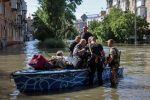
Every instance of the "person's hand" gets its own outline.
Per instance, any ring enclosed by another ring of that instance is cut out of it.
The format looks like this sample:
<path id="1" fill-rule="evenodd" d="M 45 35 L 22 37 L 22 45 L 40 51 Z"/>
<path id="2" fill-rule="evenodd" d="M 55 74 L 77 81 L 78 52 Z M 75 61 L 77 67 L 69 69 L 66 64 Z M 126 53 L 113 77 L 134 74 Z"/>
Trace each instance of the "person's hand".
<path id="1" fill-rule="evenodd" d="M 79 51 L 77 52 L 79 53 L 83 53 L 87 50 L 83 49 Z"/>
<path id="2" fill-rule="evenodd" d="M 107 59 L 104 63 L 104 64 L 106 67 L 108 63 Z"/>
<path id="3" fill-rule="evenodd" d="M 48 59 L 48 62 L 52 61 L 50 60 L 52 59 Z"/>
<path id="4" fill-rule="evenodd" d="M 81 52 L 85 52 L 87 50 L 83 49 L 82 48 Z"/>

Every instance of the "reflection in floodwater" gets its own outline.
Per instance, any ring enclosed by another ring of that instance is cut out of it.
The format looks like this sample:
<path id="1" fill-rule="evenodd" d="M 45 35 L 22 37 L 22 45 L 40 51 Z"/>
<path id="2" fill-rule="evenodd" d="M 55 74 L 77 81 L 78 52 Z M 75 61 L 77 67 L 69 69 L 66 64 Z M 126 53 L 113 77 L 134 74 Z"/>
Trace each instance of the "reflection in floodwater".
<path id="1" fill-rule="evenodd" d="M 33 55 L 36 54 L 40 53 L 39 49 L 37 47 L 37 43 L 40 41 L 36 40 L 34 41 L 26 42 L 25 45 L 25 51 L 24 51 L 26 55 L 26 61 L 25 59 L 26 63 L 26 67 L 24 68 L 28 69 L 30 66 L 29 67 L 28 63 L 32 58 Z"/>
<path id="2" fill-rule="evenodd" d="M 122 51 L 121 60 L 121 64 L 124 68 L 124 77 L 119 80 L 119 83 L 117 88 L 111 88 L 109 82 L 107 82 L 102 86 L 100 87 L 96 86 L 93 88 L 81 87 L 83 88 L 65 90 L 53 91 L 46 93 L 37 93 L 23 94 L 19 92 L 13 82 L 12 80 L 10 83 L 10 74 L 15 71 L 17 70 L 29 68 L 28 64 L 27 64 L 34 54 L 41 53 L 45 56 L 46 55 L 42 52 L 43 51 L 38 49 L 36 44 L 39 42 L 36 40 L 34 41 L 27 42 L 24 44 L 20 45 L 16 45 L 9 47 L 5 50 L 0 50 L 0 80 L 1 78 L 0 85 L 0 100 L 6 100 L 10 99 L 15 100 L 64 100 L 101 100 L 129 100 L 149 100 L 150 98 L 150 46 L 148 45 L 137 45 L 139 46 L 120 44 L 116 46 Z M 50 55 L 54 55 L 54 53 L 58 50 L 56 49 L 50 49 L 49 52 L 51 52 Z M 105 51 L 108 56 L 108 47 L 104 46 Z"/>

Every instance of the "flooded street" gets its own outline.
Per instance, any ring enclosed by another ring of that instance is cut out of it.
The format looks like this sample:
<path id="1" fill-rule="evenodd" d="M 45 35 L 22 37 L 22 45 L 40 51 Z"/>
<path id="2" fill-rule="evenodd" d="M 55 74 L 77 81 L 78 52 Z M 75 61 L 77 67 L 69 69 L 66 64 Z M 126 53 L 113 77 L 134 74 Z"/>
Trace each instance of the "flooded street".
<path id="1" fill-rule="evenodd" d="M 11 79 L 10 74 L 15 71 L 18 70 L 25 69 L 29 67 L 27 63 L 31 58 L 33 54 L 41 53 L 45 56 L 47 57 L 45 53 L 41 50 L 37 49 L 36 44 L 38 41 L 31 41 L 24 44 L 11 46 L 9 47 L 5 50 L 0 50 L 0 100 L 150 100 L 150 45 L 146 44 L 147 45 L 138 45 L 138 46 L 122 44 L 117 45 L 118 49 L 122 51 L 121 58 L 121 64 L 124 68 L 124 74 L 123 78 L 120 79 L 117 88 L 112 88 L 110 87 L 110 83 L 105 83 L 103 86 L 80 90 L 81 91 L 73 91 L 57 93 L 58 92 L 54 93 L 27 94 L 19 93 L 14 83 Z M 54 52 L 55 54 L 57 50 L 51 49 L 53 50 L 49 50 L 50 52 L 49 56 L 50 55 L 54 55 Z M 104 45 L 105 52 L 108 54 L 108 48 Z"/>

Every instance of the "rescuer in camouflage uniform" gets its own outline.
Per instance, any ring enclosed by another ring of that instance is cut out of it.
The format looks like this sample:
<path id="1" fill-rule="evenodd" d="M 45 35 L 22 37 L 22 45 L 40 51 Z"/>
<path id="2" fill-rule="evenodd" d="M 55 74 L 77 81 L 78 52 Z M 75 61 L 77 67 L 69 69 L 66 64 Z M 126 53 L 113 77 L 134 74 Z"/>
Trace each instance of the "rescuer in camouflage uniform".
<path id="1" fill-rule="evenodd" d="M 115 47 L 114 48 L 114 43 L 113 39 L 111 39 L 107 41 L 108 43 L 109 48 L 110 46 L 109 53 L 109 57 L 108 57 L 106 62 L 105 63 L 105 64 L 109 64 L 111 68 L 110 70 L 110 74 L 111 78 L 110 76 L 111 85 L 114 86 L 117 84 L 118 84 L 118 77 L 117 79 L 118 70 L 120 63 L 120 54 L 119 50 Z"/>

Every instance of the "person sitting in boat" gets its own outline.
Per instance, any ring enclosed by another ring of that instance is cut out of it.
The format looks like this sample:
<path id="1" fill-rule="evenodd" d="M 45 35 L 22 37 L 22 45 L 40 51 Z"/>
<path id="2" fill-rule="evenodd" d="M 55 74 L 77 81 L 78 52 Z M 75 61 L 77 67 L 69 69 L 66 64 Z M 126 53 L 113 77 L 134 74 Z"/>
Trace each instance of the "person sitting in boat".
<path id="1" fill-rule="evenodd" d="M 72 62 L 67 61 L 64 57 L 63 55 L 63 51 L 57 51 L 56 56 L 51 57 L 49 60 L 50 64 L 51 62 L 52 64 L 53 65 L 57 68 L 73 68 L 73 66 Z"/>
<path id="2" fill-rule="evenodd" d="M 80 42 L 81 38 L 80 36 L 76 36 L 75 40 L 73 41 L 75 42 L 72 42 L 69 48 L 70 56 L 71 57 L 73 57 L 73 51 L 75 46 Z"/>
<path id="3" fill-rule="evenodd" d="M 76 65 L 76 68 L 85 68 L 86 66 L 86 62 L 87 60 L 85 56 L 86 56 L 86 49 L 85 48 L 86 44 L 86 40 L 85 39 L 81 39 L 79 43 L 79 44 L 76 45 L 73 52 L 73 56 L 76 57 L 78 61 Z"/>

